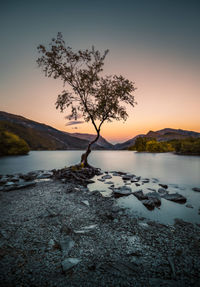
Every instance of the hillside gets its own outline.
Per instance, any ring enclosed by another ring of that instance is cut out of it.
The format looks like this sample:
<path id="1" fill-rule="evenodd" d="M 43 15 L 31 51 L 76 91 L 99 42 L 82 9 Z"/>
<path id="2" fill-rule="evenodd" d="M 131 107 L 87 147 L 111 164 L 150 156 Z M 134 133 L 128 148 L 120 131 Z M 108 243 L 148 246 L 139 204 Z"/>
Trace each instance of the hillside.
<path id="1" fill-rule="evenodd" d="M 146 134 L 137 135 L 137 136 L 123 143 L 117 144 L 114 147 L 114 149 L 118 149 L 122 150 L 123 149 L 127 149 L 135 144 L 135 142 L 138 137 L 142 137 L 155 138 L 158 142 L 182 139 L 185 139 L 189 137 L 196 138 L 200 138 L 200 133 L 192 131 L 183 130 L 181 129 L 176 129 L 166 128 L 161 130 L 155 131 L 150 131 Z"/>
<path id="2" fill-rule="evenodd" d="M 60 131 L 50 126 L 30 120 L 21 116 L 16 115 L 0 111 L 0 126 L 4 128 L 4 129 L 17 135 L 21 138 L 27 142 L 31 150 L 57 150 L 80 149 L 84 149 L 87 147 L 90 140 L 86 137 L 76 136 L 72 134 Z M 110 147 L 110 149 L 112 145 L 107 142 L 102 138 L 100 140 L 100 145 L 96 144 L 92 147 L 95 149 L 102 149 Z M 93 136 L 92 134 L 87 136 Z"/>
<path id="3" fill-rule="evenodd" d="M 96 135 L 84 133 L 72 133 L 69 135 L 71 135 L 78 138 L 88 140 L 88 141 L 92 141 L 96 136 Z M 106 140 L 101 136 L 100 136 L 97 142 L 98 145 L 104 148 L 108 149 L 112 149 L 113 147 L 113 145 Z"/>

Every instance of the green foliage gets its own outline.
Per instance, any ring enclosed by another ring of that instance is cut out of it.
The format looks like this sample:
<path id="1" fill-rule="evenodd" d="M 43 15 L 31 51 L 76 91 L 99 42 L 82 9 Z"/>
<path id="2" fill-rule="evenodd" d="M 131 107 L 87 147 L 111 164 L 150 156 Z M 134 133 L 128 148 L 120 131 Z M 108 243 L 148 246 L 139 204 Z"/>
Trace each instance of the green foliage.
<path id="1" fill-rule="evenodd" d="M 172 145 L 170 143 L 166 142 L 156 142 L 158 141 L 154 138 L 142 137 L 140 137 L 136 139 L 135 143 L 131 148 L 130 146 L 129 150 L 135 150 L 139 152 L 150 152 L 154 153 L 163 152 L 169 152 L 174 151 L 174 149 Z"/>
<path id="2" fill-rule="evenodd" d="M 39 131 L 28 126 L 24 126 L 13 123 L 6 121 L 0 121 L 0 129 L 2 129 L 8 131 L 17 135 L 21 138 L 26 142 L 27 142 L 31 150 L 54 150 L 65 149 L 65 145 L 61 141 L 59 142 L 53 137 L 49 134 L 42 132 L 44 131 Z M 64 143 L 64 138 L 63 141 Z"/>
<path id="3" fill-rule="evenodd" d="M 192 137 L 184 139 L 176 139 L 168 141 L 160 142 L 159 142 L 154 138 L 142 137 L 138 137 L 140 138 L 137 138 L 134 145 L 130 147 L 129 146 L 129 150 L 135 150 L 139 152 L 150 152 L 154 153 L 163 152 L 171 152 L 175 151 L 176 153 L 183 154 L 200 155 L 200 138 L 196 138 Z"/>
<path id="4" fill-rule="evenodd" d="M 28 153 L 30 149 L 27 143 L 22 139 L 18 136 L 1 128 L 0 131 L 0 155 L 19 155 L 26 154 Z"/>
<path id="5" fill-rule="evenodd" d="M 170 141 L 170 143 L 174 148 L 176 152 L 176 153 L 183 154 L 200 155 L 200 138 L 194 138 L 190 137 L 183 140 L 174 140 Z"/>

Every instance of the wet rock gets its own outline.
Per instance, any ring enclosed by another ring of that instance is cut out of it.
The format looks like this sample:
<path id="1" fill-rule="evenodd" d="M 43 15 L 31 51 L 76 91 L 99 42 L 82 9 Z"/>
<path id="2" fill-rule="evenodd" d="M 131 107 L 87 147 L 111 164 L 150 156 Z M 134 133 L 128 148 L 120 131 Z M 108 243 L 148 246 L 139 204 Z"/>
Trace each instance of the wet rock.
<path id="1" fill-rule="evenodd" d="M 117 198 L 124 196 L 128 196 L 132 194 L 132 192 L 131 188 L 127 186 L 124 186 L 119 188 L 113 189 L 114 193 L 114 197 Z"/>
<path id="2" fill-rule="evenodd" d="M 125 181 L 130 180 L 132 179 L 132 175 L 126 175 L 121 178 Z"/>
<path id="3" fill-rule="evenodd" d="M 45 171 L 40 173 L 39 173 L 37 177 L 37 179 L 42 179 L 51 178 L 53 176 L 53 172 L 49 171 Z"/>
<path id="4" fill-rule="evenodd" d="M 146 207 L 150 210 L 152 210 L 156 207 L 161 205 L 161 200 L 159 198 L 153 197 L 148 197 L 150 198 L 141 201 L 145 207 Z"/>
<path id="5" fill-rule="evenodd" d="M 32 181 L 33 182 L 27 182 L 11 183 L 11 181 L 8 185 L 7 183 L 5 186 L 4 185 L 1 191 L 7 192 L 9 191 L 21 189 L 34 186 L 36 185 L 36 182 Z"/>
<path id="6" fill-rule="evenodd" d="M 193 188 L 191 189 L 196 192 L 200 192 L 200 188 L 195 187 Z"/>
<path id="7" fill-rule="evenodd" d="M 185 203 L 187 200 L 184 196 L 178 193 L 175 193 L 171 194 L 166 194 L 162 195 L 162 199 L 163 197 L 164 199 L 172 201 L 178 203 Z"/>
<path id="8" fill-rule="evenodd" d="M 160 184 L 158 185 L 165 189 L 169 188 L 168 187 L 168 185 L 164 184 Z"/>
<path id="9" fill-rule="evenodd" d="M 188 208 L 192 208 L 194 207 L 190 204 L 186 204 L 186 207 Z"/>
<path id="10" fill-rule="evenodd" d="M 105 184 L 113 184 L 113 182 L 111 181 L 107 181 L 109 182 L 105 182 Z"/>
<path id="11" fill-rule="evenodd" d="M 163 188 L 159 188 L 158 191 L 159 194 L 160 192 L 160 195 L 164 195 L 169 192 L 167 190 Z"/>
<path id="12" fill-rule="evenodd" d="M 100 178 L 96 179 L 101 182 L 105 182 L 105 179 Z"/>
<path id="13" fill-rule="evenodd" d="M 147 188 L 148 190 L 156 192 L 156 189 L 151 188 Z"/>
<path id="14" fill-rule="evenodd" d="M 75 266 L 80 262 L 81 262 L 81 260 L 77 258 L 66 258 L 66 259 L 62 261 L 62 266 L 63 272 L 66 272 Z"/>
<path id="15" fill-rule="evenodd" d="M 102 179 L 105 179 L 103 180 L 107 179 L 111 179 L 113 177 L 111 175 L 107 174 L 103 176 L 102 175 Z"/>
<path id="16" fill-rule="evenodd" d="M 144 194 L 142 190 L 140 190 L 138 191 L 133 192 L 133 195 L 139 199 L 140 200 L 144 200 L 149 198 Z"/>

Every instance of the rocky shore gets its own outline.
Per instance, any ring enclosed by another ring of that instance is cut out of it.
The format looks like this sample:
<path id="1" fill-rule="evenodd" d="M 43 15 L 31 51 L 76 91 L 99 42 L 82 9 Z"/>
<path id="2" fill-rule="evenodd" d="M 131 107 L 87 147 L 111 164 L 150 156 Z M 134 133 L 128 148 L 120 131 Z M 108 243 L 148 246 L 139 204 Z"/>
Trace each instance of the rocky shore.
<path id="1" fill-rule="evenodd" d="M 122 189 L 112 186 L 112 180 L 110 183 L 113 196 L 104 198 L 99 191 L 90 192 L 86 184 L 92 182 L 94 175 L 101 175 L 101 180 L 111 180 L 110 175 L 102 172 L 97 169 L 87 169 L 83 172 L 74 168 L 69 169 L 33 172 L 25 175 L 0 176 L 0 208 L 1 212 L 0 223 L 0 286 L 95 286 L 200 286 L 200 225 L 188 223 L 177 219 L 174 225 L 165 225 L 143 218 L 130 216 L 125 209 L 120 209 L 116 203 L 119 196 L 127 196 L 130 191 L 126 183 Z M 136 195 L 147 208 L 151 205 L 158 206 L 161 196 L 170 197 L 166 186 L 160 186 L 160 191 L 150 191 L 150 195 L 139 191 Z M 141 185 L 141 178 L 121 173 L 124 182 L 132 180 L 137 184 Z M 184 203 L 186 199 L 179 197 Z"/>

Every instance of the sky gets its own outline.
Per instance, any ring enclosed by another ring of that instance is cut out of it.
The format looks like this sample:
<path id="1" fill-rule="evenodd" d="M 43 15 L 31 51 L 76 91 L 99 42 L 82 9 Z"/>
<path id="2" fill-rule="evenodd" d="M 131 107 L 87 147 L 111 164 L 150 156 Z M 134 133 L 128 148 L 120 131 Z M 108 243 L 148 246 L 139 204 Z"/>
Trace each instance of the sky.
<path id="1" fill-rule="evenodd" d="M 55 109 L 55 103 L 57 96 L 63 89 L 62 81 L 46 78 L 35 62 L 38 56 L 37 45 L 42 44 L 47 45 L 58 32 L 62 32 L 66 44 L 77 50 L 89 48 L 93 45 L 102 52 L 109 49 L 104 68 L 104 74 L 113 75 L 113 74 L 122 75 L 134 82 L 137 89 L 134 93 L 137 104 L 134 108 L 128 108 L 129 117 L 127 121 L 115 121 L 102 125 L 102 136 L 113 143 L 122 142 L 131 138 L 138 134 L 146 133 L 150 130 L 158 130 L 164 128 L 178 128 L 200 132 L 200 91 L 199 87 L 200 79 L 200 1 L 192 0 L 93 0 L 77 0 L 72 1 L 64 0 L 39 0 L 10 0 L 1 3 L 0 16 L 0 110 L 19 115 L 54 127 L 61 130 L 69 132 L 95 133 L 93 126 L 89 123 L 70 125 L 65 118 L 65 114 Z"/>

